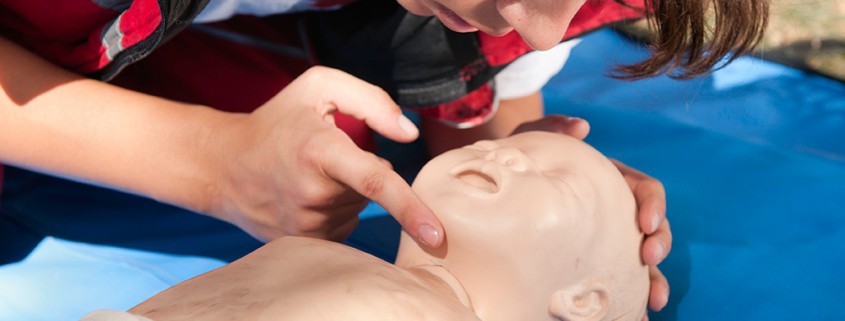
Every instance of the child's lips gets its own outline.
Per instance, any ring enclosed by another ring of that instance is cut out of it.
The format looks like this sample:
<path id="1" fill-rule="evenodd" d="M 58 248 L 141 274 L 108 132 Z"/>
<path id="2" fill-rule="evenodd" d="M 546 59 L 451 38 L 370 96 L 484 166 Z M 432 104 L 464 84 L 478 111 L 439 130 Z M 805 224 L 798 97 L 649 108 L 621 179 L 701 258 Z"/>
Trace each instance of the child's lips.
<path id="1" fill-rule="evenodd" d="M 473 32 L 478 31 L 478 29 L 456 14 L 452 11 L 444 7 L 440 6 L 435 10 L 435 14 L 445 26 L 453 31 L 462 33 L 469 32 Z"/>

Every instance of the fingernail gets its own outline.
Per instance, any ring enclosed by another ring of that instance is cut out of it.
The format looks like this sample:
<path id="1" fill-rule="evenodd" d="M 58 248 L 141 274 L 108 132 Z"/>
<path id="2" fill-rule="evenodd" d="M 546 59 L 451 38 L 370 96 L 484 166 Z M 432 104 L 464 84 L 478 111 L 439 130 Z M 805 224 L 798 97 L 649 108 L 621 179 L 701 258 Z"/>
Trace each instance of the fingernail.
<path id="1" fill-rule="evenodd" d="M 668 291 L 667 289 L 666 291 L 666 295 L 662 296 L 662 301 L 660 305 L 660 309 L 661 309 L 665 308 L 668 303 L 669 298 Z"/>
<path id="2" fill-rule="evenodd" d="M 662 243 L 658 243 L 656 253 L 656 257 L 657 261 L 659 261 L 663 259 L 665 252 L 665 247 Z"/>
<path id="3" fill-rule="evenodd" d="M 660 223 L 660 219 L 659 215 L 654 215 L 651 220 L 651 227 L 649 232 L 647 233 L 653 233 L 657 230 Z"/>
<path id="4" fill-rule="evenodd" d="M 578 117 L 568 117 L 568 119 L 566 119 L 566 122 L 571 124 L 576 123 L 582 121 L 583 121 L 583 119 Z"/>
<path id="5" fill-rule="evenodd" d="M 417 128 L 411 120 L 407 118 L 404 114 L 400 114 L 398 120 L 398 124 L 399 126 L 402 130 L 410 135 L 416 136 L 419 133 Z"/>
<path id="6" fill-rule="evenodd" d="M 430 247 L 434 247 L 435 245 L 439 243 L 440 237 L 439 232 L 433 227 L 429 225 L 421 225 L 418 230 L 418 236 L 421 241 L 426 245 Z"/>

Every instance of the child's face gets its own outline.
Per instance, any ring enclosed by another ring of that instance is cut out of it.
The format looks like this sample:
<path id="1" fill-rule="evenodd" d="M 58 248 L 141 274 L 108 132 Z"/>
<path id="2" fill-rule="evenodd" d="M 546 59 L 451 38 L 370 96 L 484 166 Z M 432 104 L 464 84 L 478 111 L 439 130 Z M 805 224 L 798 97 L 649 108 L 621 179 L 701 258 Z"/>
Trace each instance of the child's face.
<path id="1" fill-rule="evenodd" d="M 559 43 L 571 20 L 586 0 L 397 0 L 401 5 L 414 14 L 425 16 L 437 16 L 445 26 L 457 32 L 470 32 L 479 30 L 491 35 L 502 35 L 513 30 L 517 31 L 529 45 L 538 50 L 546 50 Z"/>

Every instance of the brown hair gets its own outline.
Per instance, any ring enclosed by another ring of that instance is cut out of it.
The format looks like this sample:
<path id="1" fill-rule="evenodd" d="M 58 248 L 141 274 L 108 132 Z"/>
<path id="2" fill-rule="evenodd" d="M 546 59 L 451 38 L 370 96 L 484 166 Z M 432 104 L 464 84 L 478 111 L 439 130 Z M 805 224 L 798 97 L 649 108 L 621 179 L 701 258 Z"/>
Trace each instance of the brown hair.
<path id="1" fill-rule="evenodd" d="M 635 64 L 616 67 L 616 71 L 622 73 L 614 77 L 624 79 L 640 79 L 665 74 L 678 79 L 687 79 L 708 73 L 715 67 L 723 66 L 722 59 L 727 58 L 726 63 L 740 56 L 751 52 L 761 39 L 767 25 L 769 5 L 768 0 L 645 0 L 646 11 L 651 13 L 649 17 L 649 25 L 655 35 L 648 44 L 652 55 L 647 59 Z M 625 0 L 614 0 L 623 4 Z M 711 8 L 713 14 L 708 14 Z"/>

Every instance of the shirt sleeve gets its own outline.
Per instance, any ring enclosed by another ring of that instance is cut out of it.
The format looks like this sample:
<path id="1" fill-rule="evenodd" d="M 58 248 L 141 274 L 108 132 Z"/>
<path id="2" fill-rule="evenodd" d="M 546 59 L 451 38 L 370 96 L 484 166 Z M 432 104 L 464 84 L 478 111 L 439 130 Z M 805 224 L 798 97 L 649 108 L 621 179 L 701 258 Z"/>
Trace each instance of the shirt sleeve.
<path id="1" fill-rule="evenodd" d="M 570 52 L 580 41 L 580 39 L 573 39 L 561 43 L 551 49 L 544 51 L 532 51 L 515 60 L 499 73 L 495 78 L 496 93 L 499 99 L 513 99 L 526 96 L 534 93 L 538 91 L 555 75 L 562 69 L 569 56 Z"/>
<path id="2" fill-rule="evenodd" d="M 194 20 L 193 23 L 207 23 L 225 20 L 230 18 L 235 15 L 246 15 L 263 16 L 297 12 L 314 9 L 314 1 L 304 0 L 209 0 L 206 6 Z"/>

